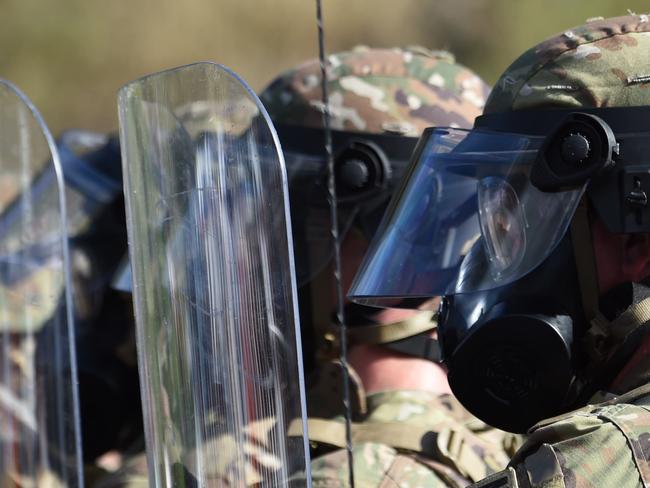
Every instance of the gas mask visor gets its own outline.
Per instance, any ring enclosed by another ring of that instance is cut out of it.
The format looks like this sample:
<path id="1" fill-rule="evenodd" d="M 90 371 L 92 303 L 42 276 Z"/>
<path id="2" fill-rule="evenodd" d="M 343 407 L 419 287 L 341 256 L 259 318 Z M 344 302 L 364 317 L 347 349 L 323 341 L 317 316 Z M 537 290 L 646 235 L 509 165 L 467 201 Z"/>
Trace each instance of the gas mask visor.
<path id="1" fill-rule="evenodd" d="M 584 181 L 551 191 L 541 191 L 536 184 L 539 179 L 539 155 L 547 150 L 544 137 L 475 129 L 470 131 L 450 128 L 433 128 L 425 130 L 401 188 L 394 196 L 382 223 L 351 288 L 350 297 L 358 303 L 377 306 L 408 307 L 410 303 L 428 297 L 490 290 L 513 282 L 530 272 L 547 258 L 565 234 L 585 187 Z"/>

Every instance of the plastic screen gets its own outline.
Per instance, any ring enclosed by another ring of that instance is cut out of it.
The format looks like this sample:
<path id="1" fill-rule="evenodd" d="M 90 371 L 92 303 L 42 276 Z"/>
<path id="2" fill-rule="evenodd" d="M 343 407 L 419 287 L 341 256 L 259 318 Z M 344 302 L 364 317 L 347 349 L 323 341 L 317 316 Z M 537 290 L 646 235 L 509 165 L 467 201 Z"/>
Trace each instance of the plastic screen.
<path id="1" fill-rule="evenodd" d="M 39 114 L 25 96 L 12 85 L 0 79 L 0 230 L 0 487 L 22 487 L 56 488 L 83 486 L 77 386 L 63 184 L 59 161 L 53 141 Z"/>
<path id="2" fill-rule="evenodd" d="M 257 97 L 234 73 L 216 64 L 200 63 L 151 75 L 125 86 L 119 93 L 120 136 L 122 145 L 128 225 L 149 468 L 151 486 L 280 486 L 308 484 L 308 452 L 304 435 L 304 396 L 296 299 L 285 168 L 274 129 Z M 290 425 L 299 436 L 288 435 Z"/>

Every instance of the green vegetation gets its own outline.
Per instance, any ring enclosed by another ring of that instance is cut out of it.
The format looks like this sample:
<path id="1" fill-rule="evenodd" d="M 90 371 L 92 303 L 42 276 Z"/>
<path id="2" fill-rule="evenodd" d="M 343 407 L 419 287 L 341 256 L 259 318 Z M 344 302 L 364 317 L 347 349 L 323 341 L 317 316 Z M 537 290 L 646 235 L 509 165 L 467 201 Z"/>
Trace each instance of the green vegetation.
<path id="1" fill-rule="evenodd" d="M 0 75 L 19 85 L 40 108 L 55 134 L 66 128 L 75 127 L 107 131 L 117 126 L 115 93 L 122 84 L 147 73 L 200 60 L 211 60 L 222 63 L 238 72 L 256 89 L 261 89 L 277 72 L 317 54 L 314 0 L 65 0 L 45 2 L 41 0 L 0 0 Z M 581 23 L 589 17 L 623 15 L 627 9 L 643 12 L 649 4 L 642 0 L 425 0 L 323 0 L 329 51 L 344 50 L 358 44 L 385 46 L 416 44 L 453 50 L 460 61 L 475 69 L 490 82 L 524 49 L 550 35 Z"/>

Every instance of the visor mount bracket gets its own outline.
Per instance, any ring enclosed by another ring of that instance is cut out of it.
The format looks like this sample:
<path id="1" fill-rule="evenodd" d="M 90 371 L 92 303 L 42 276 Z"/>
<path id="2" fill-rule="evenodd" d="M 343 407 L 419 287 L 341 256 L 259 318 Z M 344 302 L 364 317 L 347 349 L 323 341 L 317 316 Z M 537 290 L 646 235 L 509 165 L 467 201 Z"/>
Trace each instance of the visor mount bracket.
<path id="1" fill-rule="evenodd" d="M 343 162 L 340 169 L 342 180 L 345 181 L 347 187 L 357 189 L 363 188 L 368 184 L 370 177 L 369 171 L 367 165 L 362 161 L 358 159 L 350 159 Z"/>
<path id="2" fill-rule="evenodd" d="M 638 232 L 647 226 L 647 222 L 650 221 L 650 208 L 648 198 L 648 193 L 650 190 L 650 170 L 628 170 L 624 172 L 623 189 L 624 211 L 624 232 Z"/>
<path id="3" fill-rule="evenodd" d="M 639 178 L 635 176 L 634 181 L 634 188 L 630 191 L 626 197 L 626 200 L 629 205 L 634 208 L 643 208 L 647 206 L 648 201 L 647 196 L 645 192 L 641 187 L 641 182 Z"/>
<path id="4" fill-rule="evenodd" d="M 539 150 L 531 172 L 531 182 L 539 189 L 546 192 L 562 191 L 583 186 L 594 177 L 608 170 L 614 166 L 614 159 L 617 155 L 618 145 L 613 131 L 605 121 L 596 116 L 587 113 L 575 112 L 566 116 L 546 138 Z"/>
<path id="5" fill-rule="evenodd" d="M 389 160 L 379 146 L 370 141 L 362 140 L 355 140 L 350 142 L 335 155 L 334 160 L 336 181 L 340 188 L 340 192 L 337 196 L 339 202 L 343 202 L 370 196 L 387 188 L 391 175 L 391 168 Z"/>
<path id="6" fill-rule="evenodd" d="M 591 145 L 589 139 L 581 133 L 571 133 L 562 141 L 561 152 L 562 158 L 567 164 L 577 165 L 585 161 L 589 156 L 591 149 Z"/>

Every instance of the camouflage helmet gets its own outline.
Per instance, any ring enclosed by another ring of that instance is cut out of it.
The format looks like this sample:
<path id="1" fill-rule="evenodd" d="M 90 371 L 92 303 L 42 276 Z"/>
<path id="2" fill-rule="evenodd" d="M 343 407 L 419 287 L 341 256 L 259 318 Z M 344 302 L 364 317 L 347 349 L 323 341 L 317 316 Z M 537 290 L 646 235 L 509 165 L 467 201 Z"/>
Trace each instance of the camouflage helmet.
<path id="1" fill-rule="evenodd" d="M 489 89 L 486 83 L 469 69 L 455 62 L 453 55 L 443 51 L 431 51 L 418 47 L 387 49 L 376 49 L 358 47 L 350 51 L 331 55 L 328 59 L 328 87 L 330 98 L 331 122 L 333 129 L 366 133 L 393 133 L 417 137 L 427 126 L 470 127 L 483 108 Z M 261 93 L 261 99 L 275 123 L 322 128 L 321 74 L 319 61 L 315 59 L 306 62 L 280 75 Z"/>
<path id="2" fill-rule="evenodd" d="M 505 71 L 495 85 L 485 106 L 485 113 L 501 112 L 545 108 L 591 108 L 640 106 L 650 104 L 650 16 L 642 14 L 605 19 L 598 18 L 554 36 L 525 52 Z"/>
<path id="3" fill-rule="evenodd" d="M 350 51 L 329 55 L 327 70 L 331 125 L 333 130 L 347 133 L 352 137 L 367 135 L 398 135 L 410 141 L 407 161 L 422 131 L 431 126 L 471 127 L 475 117 L 481 114 L 489 89 L 488 85 L 475 73 L 456 62 L 454 56 L 444 51 L 433 51 L 418 47 L 379 49 L 360 46 Z M 322 130 L 323 110 L 320 61 L 315 58 L 281 74 L 259 96 L 277 127 L 287 126 Z M 354 343 L 392 344 L 406 352 L 404 340 L 435 328 L 430 312 L 425 312 L 405 321 L 385 326 L 376 322 L 373 317 L 377 310 L 350 303 L 347 307 L 350 326 L 350 340 Z M 306 326 L 316 335 L 314 348 L 327 356 L 336 355 L 338 334 L 334 333 L 331 322 L 331 304 L 323 298 L 331 284 L 322 285 L 324 271 L 314 279 L 310 278 L 312 296 L 322 298 L 311 302 L 311 326 Z M 374 213 L 371 225 L 350 224 L 353 231 L 365 228 L 364 236 L 368 238 L 374 233 L 386 203 L 386 198 Z M 297 270 L 301 268 L 301 245 L 296 239 L 298 225 L 292 209 Z M 293 144 L 279 133 L 286 157 Z M 319 253 L 313 250 L 315 238 L 308 238 L 311 256 Z M 328 228 L 319 230 L 322 235 L 330 235 Z M 334 140 L 334 153 L 341 152 Z M 308 323 L 310 318 L 302 317 L 303 324 Z M 351 228 L 339 222 L 339 228 Z M 352 275 L 357 270 L 345 270 Z M 313 235 L 318 234 L 312 230 L 307 231 Z M 310 216 L 305 220 L 317 220 Z M 314 286 L 313 281 L 322 281 Z"/>
<path id="4" fill-rule="evenodd" d="M 525 52 L 507 69 L 498 81 L 486 104 L 485 113 L 524 110 L 542 108 L 574 108 L 640 107 L 650 105 L 650 14 L 631 14 L 607 19 L 597 18 L 552 37 Z M 582 297 L 586 307 L 598 311 L 599 304 L 597 287 L 586 285 L 595 275 L 595 257 L 578 266 L 581 287 L 589 289 L 591 298 Z M 608 350 L 614 350 L 619 341 L 604 341 L 602 336 L 608 333 L 608 326 L 603 325 L 600 333 L 591 328 L 585 346 L 592 356 L 600 359 L 607 353 L 601 350 L 606 343 Z M 586 242 L 581 248 L 592 248 Z M 596 188 L 591 188 L 592 195 L 597 192 Z M 632 329 L 640 324 L 630 323 Z M 591 239 L 590 232 L 584 239 Z"/>

